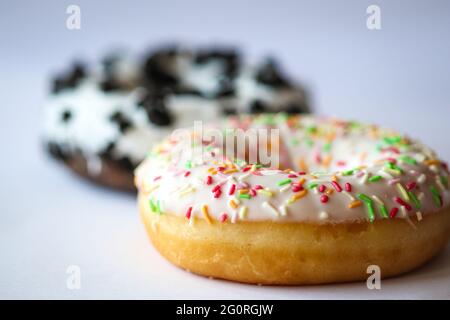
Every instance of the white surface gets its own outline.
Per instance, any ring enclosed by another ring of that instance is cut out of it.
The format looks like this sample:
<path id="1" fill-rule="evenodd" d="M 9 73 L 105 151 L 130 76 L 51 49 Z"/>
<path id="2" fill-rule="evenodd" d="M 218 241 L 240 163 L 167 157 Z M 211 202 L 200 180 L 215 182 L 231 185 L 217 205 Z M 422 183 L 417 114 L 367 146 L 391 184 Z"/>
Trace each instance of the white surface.
<path id="1" fill-rule="evenodd" d="M 314 101 L 320 113 L 373 122 L 397 128 L 421 139 L 439 152 L 446 161 L 450 160 L 448 133 L 450 114 L 450 77 L 448 57 L 450 52 L 447 42 L 450 30 L 449 2 L 436 2 L 435 8 L 427 7 L 426 1 L 379 1 L 383 15 L 383 29 L 376 34 L 365 29 L 365 8 L 372 2 L 358 1 L 302 3 L 291 1 L 281 6 L 266 2 L 256 5 L 250 1 L 243 6 L 231 1 L 209 5 L 207 0 L 194 7 L 190 4 L 180 5 L 173 11 L 174 3 L 156 5 L 124 1 L 114 5 L 79 1 L 83 16 L 81 32 L 65 30 L 65 2 L 22 2 L 0 3 L 0 37 L 2 45 L 0 57 L 0 144 L 2 148 L 0 165 L 0 298 L 260 298 L 264 299 L 347 298 L 450 298 L 450 249 L 422 268 L 408 275 L 383 281 L 381 291 L 369 291 L 363 283 L 307 287 L 260 287 L 207 279 L 189 274 L 172 266 L 158 255 L 149 244 L 138 218 L 135 201 L 132 196 L 102 189 L 74 177 L 46 157 L 41 148 L 39 136 L 40 112 L 44 97 L 48 72 L 64 65 L 78 52 L 93 57 L 113 43 L 123 43 L 135 48 L 164 39 L 176 38 L 198 41 L 225 40 L 242 44 L 251 54 L 276 53 L 293 74 L 301 77 L 314 92 Z M 81 290 L 67 290 L 66 285 L 66 267 L 77 264 L 81 269 Z"/>

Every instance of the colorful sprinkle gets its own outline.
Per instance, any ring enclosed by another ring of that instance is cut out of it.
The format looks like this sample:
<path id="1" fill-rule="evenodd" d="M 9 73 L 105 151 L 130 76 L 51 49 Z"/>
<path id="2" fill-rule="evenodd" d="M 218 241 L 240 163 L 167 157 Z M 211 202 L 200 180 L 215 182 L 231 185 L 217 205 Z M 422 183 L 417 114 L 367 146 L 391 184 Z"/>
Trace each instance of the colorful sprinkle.
<path id="1" fill-rule="evenodd" d="M 371 177 L 367 180 L 370 182 L 376 182 L 382 179 L 383 177 L 379 175 L 376 175 Z"/>
<path id="2" fill-rule="evenodd" d="M 213 221 L 212 220 L 209 214 L 208 206 L 205 204 L 206 205 L 202 205 L 201 209 L 202 213 L 203 216 L 208 223 L 208 224 L 212 224 Z"/>
<path id="3" fill-rule="evenodd" d="M 285 179 L 280 181 L 276 184 L 279 186 L 283 186 L 287 184 L 289 184 L 293 181 L 290 179 Z"/>
<path id="4" fill-rule="evenodd" d="M 331 183 L 336 191 L 338 192 L 342 192 L 342 188 L 337 181 L 332 181 Z"/>

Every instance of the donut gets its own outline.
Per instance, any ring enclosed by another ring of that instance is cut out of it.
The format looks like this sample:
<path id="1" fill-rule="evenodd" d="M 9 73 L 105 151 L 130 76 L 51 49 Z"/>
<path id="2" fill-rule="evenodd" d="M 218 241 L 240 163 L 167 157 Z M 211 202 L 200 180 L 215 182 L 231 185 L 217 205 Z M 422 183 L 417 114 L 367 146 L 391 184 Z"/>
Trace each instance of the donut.
<path id="1" fill-rule="evenodd" d="M 108 55 L 99 63 L 91 65 L 76 61 L 67 72 L 58 75 L 53 79 L 51 93 L 44 109 L 43 140 L 49 153 L 80 175 L 98 183 L 119 189 L 134 190 L 133 171 L 144 158 L 149 149 L 176 128 L 191 125 L 194 120 L 216 120 L 226 115 L 248 113 L 277 112 L 300 113 L 309 112 L 305 90 L 287 78 L 272 58 L 253 65 L 242 62 L 241 55 L 235 49 L 217 48 L 184 49 L 178 46 L 165 46 L 154 50 L 140 58 L 125 52 L 114 52 Z"/>
<path id="2" fill-rule="evenodd" d="M 352 121 L 307 115 L 262 114 L 235 116 L 203 127 L 202 131 L 192 128 L 171 134 L 157 145 L 135 171 L 140 215 L 153 245 L 164 257 L 177 266 L 199 275 L 247 283 L 273 285 L 305 285 L 364 280 L 368 278 L 368 266 L 375 265 L 380 268 L 382 279 L 407 272 L 425 263 L 446 246 L 450 229 L 450 209 L 449 172 L 447 167 L 429 147 L 394 130 Z M 269 129 L 279 133 L 249 145 L 234 153 L 236 146 L 224 142 L 225 138 L 207 133 L 209 129 L 225 133 L 225 137 L 240 132 L 245 134 L 252 129 Z M 277 151 L 279 161 L 272 161 L 276 165 L 249 161 L 251 152 L 260 152 L 265 144 L 269 151 Z"/>

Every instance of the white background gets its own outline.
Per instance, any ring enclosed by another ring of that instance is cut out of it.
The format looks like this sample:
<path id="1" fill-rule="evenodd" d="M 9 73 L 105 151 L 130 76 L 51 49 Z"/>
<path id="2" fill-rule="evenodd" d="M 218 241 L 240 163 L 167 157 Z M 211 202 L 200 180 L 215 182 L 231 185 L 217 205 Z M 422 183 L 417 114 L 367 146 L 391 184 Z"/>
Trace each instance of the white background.
<path id="1" fill-rule="evenodd" d="M 41 108 L 45 101 L 49 76 L 78 56 L 94 59 L 111 47 L 122 46 L 137 50 L 164 42 L 179 40 L 193 44 L 218 43 L 237 44 L 254 59 L 269 54 L 278 55 L 286 70 L 310 89 L 316 112 L 394 127 L 422 140 L 437 150 L 446 161 L 450 160 L 448 133 L 450 114 L 450 46 L 450 2 L 446 1 L 255 1 L 114 1 L 0 1 L 0 140 L 1 144 L 0 173 L 0 298 L 264 298 L 271 299 L 294 298 L 450 298 L 450 249 L 422 268 L 410 274 L 382 282 L 382 291 L 369 291 L 363 283 L 307 287 L 260 287 L 207 279 L 189 274 L 171 265 L 159 256 L 149 244 L 138 217 L 134 196 L 102 189 L 74 177 L 46 156 L 42 149 L 40 138 Z M 69 4 L 79 4 L 82 14 L 82 30 L 70 31 L 65 28 L 66 8 Z M 382 15 L 382 30 L 370 32 L 366 27 L 366 7 L 371 4 L 379 4 Z M 77 264 L 81 269 L 81 290 L 68 290 L 66 286 L 66 267 Z"/>

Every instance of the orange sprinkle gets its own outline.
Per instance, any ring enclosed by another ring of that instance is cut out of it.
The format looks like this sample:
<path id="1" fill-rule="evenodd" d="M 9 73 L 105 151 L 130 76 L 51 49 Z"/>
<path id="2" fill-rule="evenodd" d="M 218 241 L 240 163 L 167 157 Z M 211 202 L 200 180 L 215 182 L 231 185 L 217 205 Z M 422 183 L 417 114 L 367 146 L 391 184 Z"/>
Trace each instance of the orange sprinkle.
<path id="1" fill-rule="evenodd" d="M 302 158 L 300 158 L 298 162 L 298 164 L 301 170 L 307 172 L 308 170 L 309 172 L 308 167 L 304 159 Z"/>
<path id="2" fill-rule="evenodd" d="M 360 158 L 360 162 L 364 162 L 367 156 L 367 152 L 362 152 L 359 157 Z"/>
<path id="3" fill-rule="evenodd" d="M 236 209 L 238 206 L 235 202 L 234 200 L 230 200 L 229 202 L 230 206 L 234 209 Z"/>
<path id="4" fill-rule="evenodd" d="M 330 165 L 332 158 L 332 156 L 330 155 L 328 155 L 323 159 L 322 164 L 326 167 L 328 167 Z"/>
<path id="5" fill-rule="evenodd" d="M 338 177 L 335 175 L 332 176 L 332 181 L 337 182 L 338 182 Z"/>
<path id="6" fill-rule="evenodd" d="M 212 224 L 212 220 L 210 216 L 208 211 L 208 207 L 207 205 L 203 205 L 202 208 L 202 212 L 203 216 L 207 221 L 210 224 Z"/>
<path id="7" fill-rule="evenodd" d="M 329 195 L 333 194 L 334 190 L 335 189 L 329 188 L 324 192 L 328 195 Z"/>
<path id="8" fill-rule="evenodd" d="M 239 194 L 246 194 L 250 191 L 247 189 L 240 189 L 239 192 Z"/>
<path id="9" fill-rule="evenodd" d="M 349 209 L 352 209 L 358 207 L 362 205 L 362 202 L 358 200 L 353 200 L 355 201 L 351 201 L 348 206 Z"/>
<path id="10" fill-rule="evenodd" d="M 425 164 L 430 166 L 433 165 L 439 165 L 440 163 L 440 161 L 436 159 L 428 159 L 430 160 L 425 160 L 424 162 Z"/>
<path id="11" fill-rule="evenodd" d="M 305 183 L 305 179 L 303 178 L 302 178 L 297 182 L 301 185 L 303 185 Z"/>
<path id="12" fill-rule="evenodd" d="M 291 197 L 290 202 L 294 202 L 304 197 L 307 193 L 307 189 L 305 189 L 301 191 L 296 193 Z"/>

